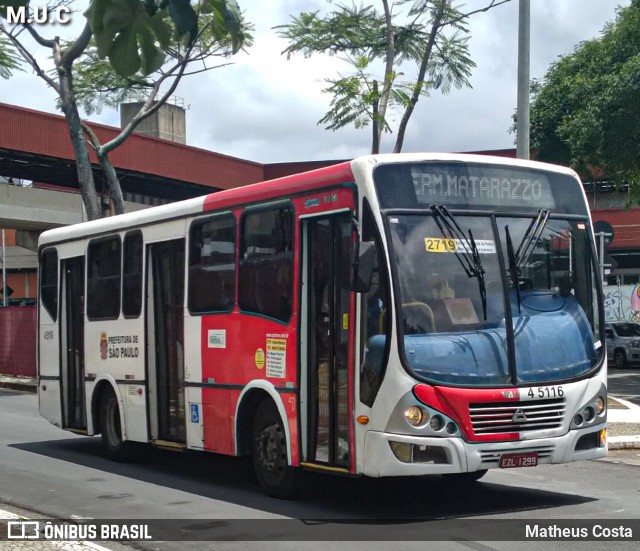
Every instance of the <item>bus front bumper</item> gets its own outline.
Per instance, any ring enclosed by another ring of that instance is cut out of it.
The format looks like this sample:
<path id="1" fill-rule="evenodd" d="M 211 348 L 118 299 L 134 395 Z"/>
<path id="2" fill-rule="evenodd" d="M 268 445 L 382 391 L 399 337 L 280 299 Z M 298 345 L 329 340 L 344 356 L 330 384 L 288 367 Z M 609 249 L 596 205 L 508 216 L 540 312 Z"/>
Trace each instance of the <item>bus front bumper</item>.
<path id="1" fill-rule="evenodd" d="M 501 442 L 468 443 L 459 438 L 447 438 L 419 437 L 372 431 L 366 432 L 363 469 L 362 474 L 372 477 L 397 476 L 414 476 L 468 472 L 501 467 L 501 456 L 508 454 L 517 454 L 509 464 L 516 466 L 523 457 L 535 458 L 535 464 L 550 464 L 600 458 L 607 455 L 607 445 L 600 446 L 599 435 L 605 424 L 578 430 L 574 430 L 557 437 Z M 526 459 L 524 463 L 531 463 L 534 459 Z"/>

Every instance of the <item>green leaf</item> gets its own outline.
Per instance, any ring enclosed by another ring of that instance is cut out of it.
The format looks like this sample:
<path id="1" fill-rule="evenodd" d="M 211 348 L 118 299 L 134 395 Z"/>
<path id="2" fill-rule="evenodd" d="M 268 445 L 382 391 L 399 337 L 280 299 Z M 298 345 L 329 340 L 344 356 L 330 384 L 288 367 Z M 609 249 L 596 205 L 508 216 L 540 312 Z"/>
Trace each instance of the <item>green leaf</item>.
<path id="1" fill-rule="evenodd" d="M 146 76 L 160 69 L 168 56 L 179 57 L 177 40 L 188 46 L 196 46 L 196 51 L 203 57 L 209 54 L 222 55 L 233 53 L 251 41 L 250 25 L 244 23 L 236 0 L 203 0 L 206 9 L 199 11 L 201 20 L 189 0 L 93 0 L 85 14 L 93 32 L 97 53 L 100 59 L 108 58 L 116 72 L 121 76 L 127 77 L 139 71 Z M 199 33 L 199 22 L 205 32 Z"/>
<path id="2" fill-rule="evenodd" d="M 134 74 L 141 68 L 141 61 L 137 45 L 136 34 L 131 30 L 119 33 L 114 41 L 109 53 L 109 60 L 115 71 L 120 75 L 126 77 Z"/>
<path id="3" fill-rule="evenodd" d="M 85 14 L 92 29 L 97 49 L 97 53 L 101 59 L 105 58 L 108 54 L 118 30 L 113 28 L 105 28 L 104 21 L 105 12 L 108 7 L 106 0 L 93 0 Z"/>
<path id="4" fill-rule="evenodd" d="M 580 43 L 572 54 L 563 57 L 551 66 L 542 80 L 532 85 L 531 124 L 531 142 L 538 150 L 538 158 L 544 161 L 570 165 L 586 178 L 591 179 L 590 166 L 606 169 L 605 177 L 624 180 L 633 185 L 640 184 L 638 170 L 640 155 L 640 104 L 637 99 L 640 95 L 640 6 L 636 0 L 629 7 L 620 9 L 615 22 L 607 24 L 600 38 Z"/>
<path id="5" fill-rule="evenodd" d="M 226 8 L 224 21 L 226 28 L 232 39 L 233 53 L 236 53 L 242 46 L 244 39 L 244 35 L 242 31 L 242 18 L 239 6 L 234 0 L 226 0 Z"/>
<path id="6" fill-rule="evenodd" d="M 160 14 L 157 13 L 148 19 L 148 24 L 158 41 L 159 45 L 162 50 L 166 50 L 170 46 L 171 40 L 171 28 L 164 20 Z"/>
<path id="7" fill-rule="evenodd" d="M 165 55 L 164 51 L 155 45 L 152 33 L 148 30 L 146 30 L 142 33 L 141 40 L 141 48 L 140 52 L 141 66 L 141 71 L 143 75 L 148 75 L 153 73 L 161 68 L 165 59 Z"/>
<path id="8" fill-rule="evenodd" d="M 98 56 L 102 59 L 108 57 L 115 71 L 122 76 L 130 76 L 141 69 L 145 75 L 157 71 L 163 64 L 166 57 L 165 51 L 171 45 L 171 28 L 164 20 L 166 13 L 160 10 L 151 15 L 144 3 L 139 0 L 92 0 L 90 7 L 85 14 L 93 31 Z"/>
<path id="9" fill-rule="evenodd" d="M 247 38 L 244 33 L 242 15 L 239 6 L 235 0 L 203 0 L 202 11 L 213 16 L 212 29 L 213 36 L 222 41 L 230 37 L 232 48 L 232 53 L 237 53 L 243 46 Z"/>
<path id="10" fill-rule="evenodd" d="M 1 35 L 0 36 L 0 78 L 5 79 L 10 78 L 15 70 L 20 70 L 20 58 L 12 44 Z"/>
<path id="11" fill-rule="evenodd" d="M 190 3 L 189 0 L 168 0 L 168 5 L 170 16 L 173 21 L 179 36 L 187 39 L 187 44 L 192 45 L 198 35 L 198 17 Z"/>

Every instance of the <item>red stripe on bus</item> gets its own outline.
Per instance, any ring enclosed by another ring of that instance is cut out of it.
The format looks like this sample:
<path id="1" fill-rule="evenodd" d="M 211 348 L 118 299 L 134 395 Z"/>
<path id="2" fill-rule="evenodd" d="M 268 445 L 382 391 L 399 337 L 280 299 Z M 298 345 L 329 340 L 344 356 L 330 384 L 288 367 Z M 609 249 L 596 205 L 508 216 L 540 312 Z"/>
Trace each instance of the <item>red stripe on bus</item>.
<path id="1" fill-rule="evenodd" d="M 217 210 L 232 207 L 236 207 L 243 203 L 266 200 L 274 198 L 286 198 L 286 196 L 302 192 L 308 192 L 328 186 L 353 181 L 354 177 L 350 161 L 315 170 L 311 172 L 297 174 L 277 179 L 210 194 L 204 199 L 203 211 Z"/>

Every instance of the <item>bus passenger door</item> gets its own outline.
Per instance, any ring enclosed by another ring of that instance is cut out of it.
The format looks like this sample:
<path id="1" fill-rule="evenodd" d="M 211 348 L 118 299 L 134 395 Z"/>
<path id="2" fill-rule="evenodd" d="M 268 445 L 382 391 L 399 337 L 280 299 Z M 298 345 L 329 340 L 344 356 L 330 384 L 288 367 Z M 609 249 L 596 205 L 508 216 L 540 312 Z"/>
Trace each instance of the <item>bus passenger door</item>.
<path id="1" fill-rule="evenodd" d="M 184 376 L 184 256 L 185 239 L 179 239 L 149 245 L 147 267 L 147 302 L 146 325 L 147 355 L 147 377 L 149 388 L 149 415 L 151 440 L 181 445 L 186 442 Z"/>
<path id="2" fill-rule="evenodd" d="M 61 305 L 60 313 L 61 317 L 61 386 L 63 417 L 63 428 L 82 431 L 87 429 L 84 380 L 85 376 L 84 361 L 84 303 L 85 283 L 84 256 L 81 256 L 62 260 Z"/>
<path id="3" fill-rule="evenodd" d="M 351 462 L 350 416 L 350 342 L 352 319 L 351 294 L 349 286 L 349 274 L 352 226 L 349 212 L 335 215 L 303 220 L 303 256 L 304 284 L 300 318 L 303 324 L 301 399 L 303 406 L 303 450 L 304 462 L 325 465 L 341 469 L 349 469 Z"/>

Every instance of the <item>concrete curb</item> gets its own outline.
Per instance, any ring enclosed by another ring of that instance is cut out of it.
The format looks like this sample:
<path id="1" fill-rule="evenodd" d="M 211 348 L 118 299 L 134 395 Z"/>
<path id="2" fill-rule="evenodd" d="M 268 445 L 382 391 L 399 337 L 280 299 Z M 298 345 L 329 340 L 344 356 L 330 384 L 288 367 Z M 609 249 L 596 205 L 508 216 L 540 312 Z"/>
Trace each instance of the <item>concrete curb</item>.
<path id="1" fill-rule="evenodd" d="M 35 393 L 37 392 L 37 380 L 28 378 L 12 377 L 0 377 L 0 388 L 5 388 L 9 389 Z"/>
<path id="2" fill-rule="evenodd" d="M 608 450 L 633 449 L 640 449 L 640 435 L 634 435 L 630 436 L 614 436 L 608 437 Z"/>

